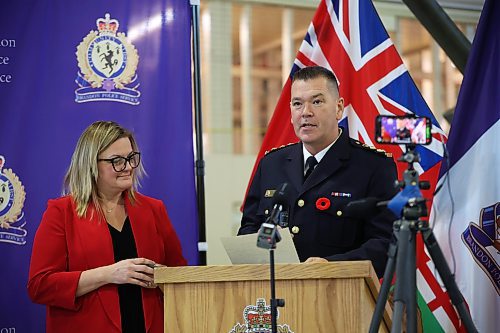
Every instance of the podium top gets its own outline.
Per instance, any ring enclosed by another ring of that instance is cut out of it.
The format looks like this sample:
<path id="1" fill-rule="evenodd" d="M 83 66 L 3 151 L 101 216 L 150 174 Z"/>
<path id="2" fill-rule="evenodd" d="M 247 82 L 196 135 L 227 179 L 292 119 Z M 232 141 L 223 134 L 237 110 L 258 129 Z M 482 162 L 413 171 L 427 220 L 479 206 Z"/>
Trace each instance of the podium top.
<path id="1" fill-rule="evenodd" d="M 377 276 L 370 261 L 340 261 L 323 263 L 275 264 L 275 279 L 282 286 L 289 286 L 281 290 L 290 293 L 286 297 L 296 299 L 309 296 L 304 291 L 304 286 L 312 287 L 315 293 L 319 290 L 325 290 L 331 287 L 336 290 L 323 293 L 319 296 L 315 294 L 306 302 L 322 304 L 344 304 L 351 293 L 358 295 L 348 302 L 349 306 L 341 312 L 347 315 L 362 312 L 361 318 L 368 318 L 370 310 L 366 310 L 366 304 L 375 304 L 380 286 Z M 191 300 L 196 298 L 196 302 L 201 298 L 213 305 L 213 300 L 205 300 L 216 294 L 233 286 L 251 285 L 255 287 L 246 289 L 263 294 L 262 284 L 267 286 L 270 276 L 270 264 L 248 264 L 241 265 L 186 266 L 182 267 L 158 267 L 154 269 L 154 280 L 164 292 L 169 294 L 164 300 L 171 300 L 167 311 L 177 311 L 178 305 L 174 299 Z M 368 324 L 365 329 L 359 329 L 358 320 L 361 316 L 357 315 L 346 321 L 352 326 L 357 328 L 346 331 L 367 331 Z M 384 314 L 384 321 L 390 325 L 391 308 L 386 304 Z M 313 321 L 331 319 L 328 315 L 317 317 L 314 310 L 312 315 L 308 315 Z M 237 297 L 230 292 L 224 293 L 225 297 L 241 299 L 246 299 L 238 293 Z M 189 318 L 185 319 L 188 326 L 193 323 L 191 311 L 179 310 L 183 313 L 190 313 Z M 196 309 L 199 305 L 197 304 L 186 306 L 190 309 Z M 336 323 L 338 327 L 344 326 L 344 321 Z M 203 290 L 198 298 L 193 295 Z M 234 304 L 232 300 L 227 307 L 231 308 Z M 220 322 L 216 322 L 215 326 L 220 329 Z M 182 331 L 197 331 L 190 328 Z M 208 330 L 213 333 L 221 330 Z M 364 301 L 372 298 L 373 302 Z M 170 317 L 176 317 L 171 312 Z M 202 311 L 205 316 L 207 311 Z M 174 320 L 170 323 L 178 323 Z M 300 325 L 296 321 L 294 325 Z M 342 290 L 337 288 L 347 288 Z"/>
<path id="2" fill-rule="evenodd" d="M 155 268 L 154 279 L 156 284 L 175 283 L 210 282 L 249 281 L 255 281 L 270 280 L 269 264 L 248 264 L 246 265 L 223 265 L 203 266 L 161 267 Z M 278 264 L 275 265 L 275 280 L 329 279 L 334 278 L 361 278 L 378 282 L 377 276 L 372 266 L 370 261 L 341 261 L 337 262 L 320 263 Z"/>

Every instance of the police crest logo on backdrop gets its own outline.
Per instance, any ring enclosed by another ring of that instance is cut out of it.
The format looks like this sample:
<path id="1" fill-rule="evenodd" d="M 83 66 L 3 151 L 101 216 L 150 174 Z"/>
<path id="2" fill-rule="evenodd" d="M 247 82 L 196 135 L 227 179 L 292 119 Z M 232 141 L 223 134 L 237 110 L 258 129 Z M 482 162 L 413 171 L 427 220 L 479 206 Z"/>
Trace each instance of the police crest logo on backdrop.
<path id="1" fill-rule="evenodd" d="M 25 195 L 24 187 L 15 173 L 10 169 L 4 169 L 6 159 L 0 155 L 0 242 L 22 245 L 26 244 L 26 238 L 27 232 L 24 228 L 26 222 L 24 215 L 23 209 L 26 193 Z"/>
<path id="2" fill-rule="evenodd" d="M 100 18 L 96 20 L 98 31 L 91 30 L 78 46 L 76 52 L 79 70 L 76 80 L 78 87 L 75 91 L 75 102 L 80 103 L 95 101 L 112 101 L 135 105 L 140 103 L 139 98 L 141 94 L 138 89 L 139 85 L 136 72 L 139 60 L 138 50 L 127 39 L 125 33 L 118 32 L 119 24 L 118 20 L 110 18 L 110 14 L 106 13 L 104 18 Z"/>
<path id="3" fill-rule="evenodd" d="M 500 203 L 497 202 L 496 204 L 483 208 L 480 213 L 479 224 L 470 222 L 468 228 L 461 234 L 462 241 L 470 252 L 475 262 L 481 268 L 492 283 L 500 297 L 500 262 L 498 261 L 500 250 Z"/>

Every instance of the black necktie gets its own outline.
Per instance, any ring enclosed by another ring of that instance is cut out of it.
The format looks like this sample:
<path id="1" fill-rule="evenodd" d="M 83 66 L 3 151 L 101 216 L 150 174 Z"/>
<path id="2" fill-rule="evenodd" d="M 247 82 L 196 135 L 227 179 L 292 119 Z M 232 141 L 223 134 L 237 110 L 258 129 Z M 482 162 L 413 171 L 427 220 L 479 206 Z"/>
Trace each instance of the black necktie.
<path id="1" fill-rule="evenodd" d="M 318 163 L 314 156 L 311 156 L 306 160 L 305 169 L 304 181 L 308 178 Z"/>

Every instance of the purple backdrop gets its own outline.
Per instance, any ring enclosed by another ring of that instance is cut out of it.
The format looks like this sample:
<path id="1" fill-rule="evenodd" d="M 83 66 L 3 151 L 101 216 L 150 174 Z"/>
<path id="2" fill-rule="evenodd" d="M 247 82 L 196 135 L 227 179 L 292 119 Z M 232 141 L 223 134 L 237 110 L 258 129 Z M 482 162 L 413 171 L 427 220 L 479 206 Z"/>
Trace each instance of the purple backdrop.
<path id="1" fill-rule="evenodd" d="M 192 116 L 190 27 L 191 21 L 189 0 L 110 0 L 104 1 L 22 0 L 0 3 L 0 157 L 0 252 L 3 258 L 0 273 L 0 331 L 5 332 L 39 332 L 44 330 L 44 308 L 31 303 L 26 292 L 26 285 L 33 237 L 48 199 L 60 196 L 62 180 L 77 140 L 83 129 L 95 120 L 114 120 L 135 132 L 141 149 L 144 165 L 149 176 L 144 181 L 140 192 L 163 200 L 182 242 L 184 253 L 190 264 L 197 264 L 197 221 L 194 171 Z M 96 21 L 101 18 L 99 36 L 89 35 L 91 30 L 98 31 Z M 110 13 L 109 21 L 105 20 L 105 13 Z M 91 84 L 103 85 L 94 89 Z"/>

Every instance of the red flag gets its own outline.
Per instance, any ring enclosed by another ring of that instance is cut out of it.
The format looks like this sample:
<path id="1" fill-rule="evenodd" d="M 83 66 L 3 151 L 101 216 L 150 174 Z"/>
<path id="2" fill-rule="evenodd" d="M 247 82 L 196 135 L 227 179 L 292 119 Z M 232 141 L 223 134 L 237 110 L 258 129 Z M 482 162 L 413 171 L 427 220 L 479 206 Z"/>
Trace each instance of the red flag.
<path id="1" fill-rule="evenodd" d="M 298 141 L 290 121 L 290 98 L 291 78 L 296 71 L 306 66 L 319 65 L 332 70 L 338 79 L 340 94 L 345 100 L 345 109 L 343 117 L 339 124 L 348 130 L 351 137 L 391 153 L 396 160 L 402 153 L 402 146 L 380 146 L 373 140 L 375 132 L 375 116 L 380 115 L 399 115 L 412 114 L 429 117 L 432 121 L 433 142 L 427 146 L 418 146 L 417 150 L 421 157 L 421 162 L 413 165 L 420 175 L 420 179 L 430 181 L 431 189 L 424 192 L 424 196 L 431 199 L 435 187 L 443 153 L 443 143 L 446 139 L 438 123 L 416 87 L 383 25 L 370 0 L 322 0 L 309 27 L 306 35 L 296 56 L 290 76 L 285 85 L 269 125 L 254 167 L 249 185 L 259 162 L 265 152 L 272 148 Z M 417 258 L 420 274 L 419 286 L 424 286 L 429 289 L 419 296 L 432 307 L 428 313 L 441 312 L 459 329 L 459 321 L 446 293 L 442 291 L 426 264 L 429 259 L 423 248 L 422 242 L 418 242 Z M 433 318 L 425 318 L 424 326 L 432 329 L 446 327 L 440 323 L 439 315 Z M 399 175 L 408 167 L 403 163 L 397 163 Z"/>

